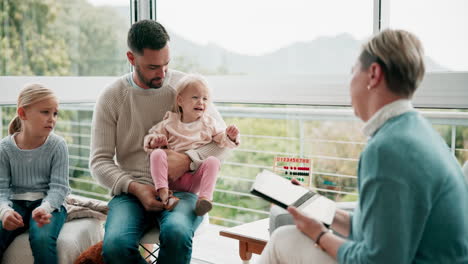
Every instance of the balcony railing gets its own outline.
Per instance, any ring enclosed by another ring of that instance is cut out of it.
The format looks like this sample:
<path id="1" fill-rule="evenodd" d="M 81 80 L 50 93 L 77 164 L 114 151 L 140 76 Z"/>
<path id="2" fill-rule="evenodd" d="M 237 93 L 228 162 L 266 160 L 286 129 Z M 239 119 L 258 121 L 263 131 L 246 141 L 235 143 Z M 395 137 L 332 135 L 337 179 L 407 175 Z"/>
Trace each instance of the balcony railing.
<path id="1" fill-rule="evenodd" d="M 362 122 L 355 118 L 350 108 L 335 108 L 331 109 L 307 107 L 300 108 L 282 105 L 261 105 L 257 106 L 221 104 L 217 106 L 227 124 L 235 124 L 241 129 L 241 146 L 233 151 L 224 161 L 215 189 L 214 202 L 215 207 L 210 214 L 210 222 L 230 226 L 253 221 L 268 216 L 270 204 L 249 193 L 250 188 L 257 173 L 264 169 L 272 169 L 274 156 L 308 158 L 312 160 L 312 187 L 319 192 L 338 201 L 357 201 L 357 181 L 356 172 L 359 155 L 365 146 L 366 138 L 361 134 Z M 55 132 L 65 138 L 68 144 L 70 156 L 70 184 L 75 194 L 106 200 L 111 199 L 106 188 L 100 187 L 92 177 L 88 167 L 90 148 L 90 136 L 93 105 L 89 104 L 61 105 L 60 117 Z M 468 112 L 440 110 L 438 111 L 422 111 L 423 115 L 428 118 L 446 141 L 448 146 L 462 165 L 468 158 Z M 15 106 L 3 105 L 0 109 L 0 129 L 3 137 L 7 135 L 7 126 L 15 111 Z"/>

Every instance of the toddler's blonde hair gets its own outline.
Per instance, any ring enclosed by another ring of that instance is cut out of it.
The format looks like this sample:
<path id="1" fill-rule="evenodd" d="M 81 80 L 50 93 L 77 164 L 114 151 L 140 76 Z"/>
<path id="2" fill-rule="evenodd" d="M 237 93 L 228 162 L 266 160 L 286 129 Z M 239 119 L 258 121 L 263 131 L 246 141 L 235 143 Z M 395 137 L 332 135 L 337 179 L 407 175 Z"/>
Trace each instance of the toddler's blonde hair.
<path id="1" fill-rule="evenodd" d="M 176 93 L 173 106 L 173 112 L 178 113 L 182 113 L 182 108 L 178 105 L 177 101 L 177 97 L 188 87 L 192 84 L 197 82 L 203 85 L 208 90 L 209 94 L 209 101 L 211 101 L 211 91 L 206 80 L 202 75 L 198 74 L 188 74 L 181 78 L 177 84 L 175 89 Z"/>

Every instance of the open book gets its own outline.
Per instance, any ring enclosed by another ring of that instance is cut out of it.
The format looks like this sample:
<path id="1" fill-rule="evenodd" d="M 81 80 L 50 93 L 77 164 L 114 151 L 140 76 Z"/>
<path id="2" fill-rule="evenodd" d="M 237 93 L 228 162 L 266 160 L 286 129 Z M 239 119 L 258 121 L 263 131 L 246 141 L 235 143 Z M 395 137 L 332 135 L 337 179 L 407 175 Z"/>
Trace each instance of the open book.
<path id="1" fill-rule="evenodd" d="M 325 197 L 318 194 L 303 186 L 293 184 L 288 180 L 276 174 L 266 170 L 265 170 L 258 174 L 252 187 L 251 193 L 277 205 L 285 209 L 289 206 L 293 206 L 297 208 L 305 214 L 316 219 L 329 226 L 332 222 L 336 211 L 336 203 L 333 201 Z"/>

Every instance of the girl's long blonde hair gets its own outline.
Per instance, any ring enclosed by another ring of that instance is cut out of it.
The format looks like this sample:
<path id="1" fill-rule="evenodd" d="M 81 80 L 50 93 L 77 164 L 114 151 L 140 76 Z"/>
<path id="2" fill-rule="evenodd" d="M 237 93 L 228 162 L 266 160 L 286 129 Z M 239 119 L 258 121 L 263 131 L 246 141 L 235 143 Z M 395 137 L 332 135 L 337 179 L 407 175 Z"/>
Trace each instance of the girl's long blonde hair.
<path id="1" fill-rule="evenodd" d="M 31 83 L 33 84 L 28 84 L 23 87 L 20 92 L 18 97 L 17 104 L 17 112 L 19 108 L 26 108 L 31 105 L 44 100 L 52 98 L 57 99 L 54 93 L 51 89 L 47 88 L 43 84 Z M 8 132 L 11 135 L 17 132 L 21 132 L 22 126 L 21 120 L 17 113 L 14 118 L 10 122 Z"/>
<path id="2" fill-rule="evenodd" d="M 209 98 L 211 102 L 211 91 L 206 80 L 202 75 L 198 74 L 188 74 L 186 75 L 180 79 L 176 86 L 175 91 L 176 89 L 176 94 L 174 100 L 173 108 L 173 112 L 178 113 L 182 113 L 182 109 L 181 108 L 178 104 L 177 102 L 177 98 L 189 85 L 197 82 L 202 84 L 202 85 L 206 87 L 210 95 Z M 208 104 L 209 105 L 212 103 Z"/>

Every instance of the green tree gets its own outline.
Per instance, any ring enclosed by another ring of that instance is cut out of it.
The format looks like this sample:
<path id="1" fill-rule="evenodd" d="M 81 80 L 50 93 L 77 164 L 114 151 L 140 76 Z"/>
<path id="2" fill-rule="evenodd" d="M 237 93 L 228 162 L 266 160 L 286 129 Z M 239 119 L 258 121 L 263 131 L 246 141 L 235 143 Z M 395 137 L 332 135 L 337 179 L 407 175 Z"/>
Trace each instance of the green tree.
<path id="1" fill-rule="evenodd" d="M 128 72 L 129 68 L 126 62 L 126 35 L 130 24 L 129 20 L 118 14 L 115 9 L 107 6 L 99 7 L 95 7 L 84 0 L 61 0 L 58 12 L 58 18 L 53 25 L 56 34 L 62 36 L 66 44 L 66 51 L 71 60 L 70 71 L 72 75 L 79 76 L 107 76 L 120 75 Z"/>
<path id="2" fill-rule="evenodd" d="M 62 38 L 55 34 L 51 26 L 57 17 L 58 3 L 52 0 L 34 0 L 12 1 L 7 0 L 0 2 L 0 20 L 2 23 L 0 26 L 0 75 L 65 75 L 69 74 L 70 60 L 65 48 L 66 44 Z"/>
<path id="3" fill-rule="evenodd" d="M 120 75 L 129 71 L 125 56 L 126 48 L 126 35 L 130 22 L 113 8 L 109 7 L 94 7 L 85 0 L 25 0 L 21 1 L 3 0 L 0 4 L 0 55 L 0 75 L 49 75 L 63 76 L 67 75 L 82 76 L 95 76 Z"/>

